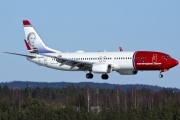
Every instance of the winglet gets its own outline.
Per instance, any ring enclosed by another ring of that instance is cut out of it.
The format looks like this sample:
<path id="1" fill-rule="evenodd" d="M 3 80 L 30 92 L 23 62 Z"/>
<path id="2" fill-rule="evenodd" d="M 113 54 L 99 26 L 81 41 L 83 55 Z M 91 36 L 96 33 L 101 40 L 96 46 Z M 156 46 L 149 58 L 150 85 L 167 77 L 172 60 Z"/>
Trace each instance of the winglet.
<path id="1" fill-rule="evenodd" d="M 122 47 L 119 47 L 120 52 L 124 51 L 123 50 Z"/>
<path id="2" fill-rule="evenodd" d="M 27 20 L 23 20 L 23 23 L 24 27 L 31 27 L 31 23 Z"/>
<path id="3" fill-rule="evenodd" d="M 31 50 L 31 48 L 25 39 L 24 40 L 24 41 L 28 50 Z"/>

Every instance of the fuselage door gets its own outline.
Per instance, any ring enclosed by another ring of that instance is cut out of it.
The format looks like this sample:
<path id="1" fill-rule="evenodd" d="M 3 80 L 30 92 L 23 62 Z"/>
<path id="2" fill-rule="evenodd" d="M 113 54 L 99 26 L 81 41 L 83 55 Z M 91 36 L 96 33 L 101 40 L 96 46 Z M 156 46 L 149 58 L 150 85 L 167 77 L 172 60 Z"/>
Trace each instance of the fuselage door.
<path id="1" fill-rule="evenodd" d="M 152 63 L 156 63 L 157 61 L 157 54 L 153 54 L 152 61 Z"/>
<path id="2" fill-rule="evenodd" d="M 159 67 L 157 59 L 157 54 L 153 54 L 152 59 L 152 64 L 153 62 L 152 67 L 155 71 L 156 70 L 160 68 Z"/>

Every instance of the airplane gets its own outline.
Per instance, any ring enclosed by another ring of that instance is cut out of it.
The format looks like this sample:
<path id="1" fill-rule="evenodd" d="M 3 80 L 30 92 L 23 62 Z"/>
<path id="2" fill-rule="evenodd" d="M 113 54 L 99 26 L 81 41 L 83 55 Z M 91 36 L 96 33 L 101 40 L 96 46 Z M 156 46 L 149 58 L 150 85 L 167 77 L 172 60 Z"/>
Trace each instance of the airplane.
<path id="1" fill-rule="evenodd" d="M 159 77 L 162 78 L 163 76 L 162 72 L 168 71 L 170 69 L 178 65 L 178 61 L 169 55 L 165 53 L 152 51 L 129 51 L 131 52 L 123 51 L 121 47 L 120 50 L 122 52 L 83 52 L 85 51 L 68 52 L 66 53 L 55 50 L 46 46 L 35 30 L 31 24 L 28 20 L 23 20 L 23 22 L 25 34 L 26 39 L 24 41 L 28 51 L 29 51 L 29 54 L 21 54 L 9 52 L 4 52 L 7 53 L 26 57 L 28 61 L 35 63 L 38 65 L 59 70 L 68 71 L 83 71 L 88 72 L 85 77 L 88 79 L 92 79 L 93 77 L 93 73 L 102 74 L 101 78 L 106 81 L 109 77 L 109 75 L 108 74 L 114 71 L 122 75 L 135 75 L 140 71 L 159 71 Z"/>

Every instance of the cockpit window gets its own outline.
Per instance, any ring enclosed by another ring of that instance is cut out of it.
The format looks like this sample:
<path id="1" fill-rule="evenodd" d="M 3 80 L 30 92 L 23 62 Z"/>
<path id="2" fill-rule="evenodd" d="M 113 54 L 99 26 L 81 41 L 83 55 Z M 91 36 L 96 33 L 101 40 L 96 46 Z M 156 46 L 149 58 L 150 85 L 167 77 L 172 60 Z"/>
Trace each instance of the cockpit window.
<path id="1" fill-rule="evenodd" d="M 171 58 L 171 56 L 162 56 L 163 59 L 167 59 Z"/>

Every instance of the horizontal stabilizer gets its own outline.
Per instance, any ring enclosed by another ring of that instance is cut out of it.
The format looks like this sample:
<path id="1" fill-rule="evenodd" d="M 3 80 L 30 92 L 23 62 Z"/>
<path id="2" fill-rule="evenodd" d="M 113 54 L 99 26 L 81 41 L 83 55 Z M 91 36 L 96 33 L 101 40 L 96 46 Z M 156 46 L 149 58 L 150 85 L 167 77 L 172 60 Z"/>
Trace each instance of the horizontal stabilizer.
<path id="1" fill-rule="evenodd" d="M 15 55 L 24 56 L 25 57 L 36 58 L 36 56 L 32 55 L 28 55 L 15 53 L 7 52 L 3 52 L 6 53 Z"/>

